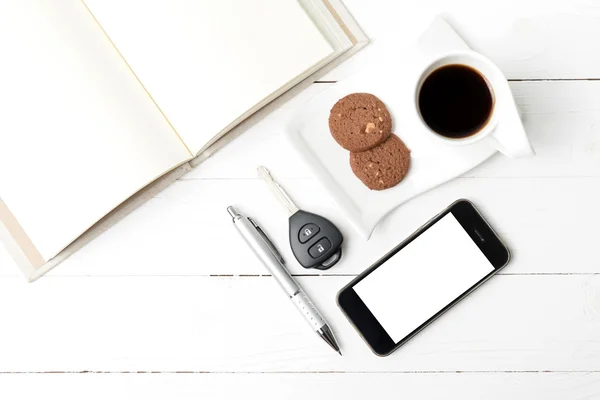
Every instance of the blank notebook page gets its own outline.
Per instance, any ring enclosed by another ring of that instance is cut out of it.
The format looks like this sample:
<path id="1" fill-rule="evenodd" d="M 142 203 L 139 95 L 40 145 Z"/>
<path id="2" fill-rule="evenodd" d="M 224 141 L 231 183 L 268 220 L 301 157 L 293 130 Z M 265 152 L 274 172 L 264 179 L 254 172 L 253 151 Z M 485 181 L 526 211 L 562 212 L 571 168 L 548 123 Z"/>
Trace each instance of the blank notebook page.
<path id="1" fill-rule="evenodd" d="M 33 243 L 44 261 L 48 261 L 116 206 L 163 173 L 190 157 L 189 153 L 81 2 L 77 0 L 62 0 L 59 5 L 46 0 L 2 0 L 0 4 L 0 51 L 3 58 L 0 77 L 0 197 Z"/>
<path id="2" fill-rule="evenodd" d="M 83 0 L 192 153 L 196 153 L 217 134 L 262 100 L 334 52 L 333 48 L 313 23 L 297 0 Z"/>

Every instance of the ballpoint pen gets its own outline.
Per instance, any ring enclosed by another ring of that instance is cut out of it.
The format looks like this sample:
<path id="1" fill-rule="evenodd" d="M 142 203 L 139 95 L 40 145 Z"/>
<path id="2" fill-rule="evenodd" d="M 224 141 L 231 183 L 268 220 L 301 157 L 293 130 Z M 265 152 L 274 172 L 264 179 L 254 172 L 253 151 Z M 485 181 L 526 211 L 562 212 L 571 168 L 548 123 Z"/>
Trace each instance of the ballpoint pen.
<path id="1" fill-rule="evenodd" d="M 304 317 L 307 322 L 325 342 L 341 355 L 342 354 L 331 329 L 326 322 L 317 309 L 291 276 L 286 269 L 284 260 L 271 241 L 257 223 L 250 218 L 238 212 L 231 206 L 226 209 L 233 219 L 234 225 L 249 246 L 266 267 L 282 289 L 289 297 L 298 310 Z"/>

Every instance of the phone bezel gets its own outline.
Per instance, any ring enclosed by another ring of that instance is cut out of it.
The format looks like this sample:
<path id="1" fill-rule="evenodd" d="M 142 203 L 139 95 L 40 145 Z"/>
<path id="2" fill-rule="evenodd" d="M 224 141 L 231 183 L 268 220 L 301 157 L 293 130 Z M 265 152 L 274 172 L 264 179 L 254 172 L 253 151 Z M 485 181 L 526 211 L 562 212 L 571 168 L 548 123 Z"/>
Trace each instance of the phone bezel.
<path id="1" fill-rule="evenodd" d="M 510 262 L 510 253 L 508 249 L 493 229 L 469 200 L 459 199 L 433 218 L 354 279 L 338 292 L 337 299 L 338 306 L 374 353 L 379 356 L 387 356 L 404 344 L 420 331 L 460 301 Z M 423 233 L 448 213 L 452 213 L 471 238 L 493 266 L 494 270 L 484 277 L 397 343 L 395 343 L 353 289 L 354 286 L 377 268 L 382 265 L 403 248 Z"/>

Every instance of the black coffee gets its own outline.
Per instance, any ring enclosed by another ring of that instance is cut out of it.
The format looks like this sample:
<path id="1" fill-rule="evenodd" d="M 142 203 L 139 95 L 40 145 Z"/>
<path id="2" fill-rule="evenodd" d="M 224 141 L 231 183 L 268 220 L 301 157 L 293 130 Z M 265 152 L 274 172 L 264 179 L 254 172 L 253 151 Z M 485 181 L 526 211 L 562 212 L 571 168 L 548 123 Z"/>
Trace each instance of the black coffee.
<path id="1" fill-rule="evenodd" d="M 478 132 L 488 121 L 491 115 L 494 101 L 493 95 L 486 79 L 476 70 L 466 65 L 454 64 L 444 66 L 432 72 L 425 80 L 419 93 L 418 104 L 421 115 L 426 124 L 435 132 L 446 137 L 455 139 L 468 137 Z"/>

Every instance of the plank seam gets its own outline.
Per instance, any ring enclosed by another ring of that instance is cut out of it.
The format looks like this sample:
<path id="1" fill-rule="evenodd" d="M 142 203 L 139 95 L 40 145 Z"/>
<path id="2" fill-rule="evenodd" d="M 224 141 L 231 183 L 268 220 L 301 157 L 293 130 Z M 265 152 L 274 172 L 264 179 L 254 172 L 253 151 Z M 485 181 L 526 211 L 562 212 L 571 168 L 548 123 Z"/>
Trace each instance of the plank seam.
<path id="1" fill-rule="evenodd" d="M 453 180 L 476 179 L 544 179 L 592 179 L 599 180 L 600 176 L 588 175 L 554 176 L 536 176 L 533 175 L 529 176 L 460 176 L 453 179 Z M 178 178 L 177 181 L 236 181 L 258 181 L 262 178 L 248 177 L 184 177 Z M 314 178 L 306 176 L 308 177 L 283 177 L 279 179 L 282 181 L 314 181 Z M 160 198 L 160 194 L 152 197 L 156 199 Z"/>
<path id="2" fill-rule="evenodd" d="M 590 77 L 586 78 L 511 78 L 506 81 L 513 82 L 566 82 L 589 81 L 600 81 L 600 77 Z M 315 84 L 334 84 L 338 82 L 337 80 L 318 80 L 313 82 Z"/>
<path id="3" fill-rule="evenodd" d="M 202 370 L 198 371 L 191 371 L 187 370 L 177 371 L 146 370 L 132 371 L 82 370 L 80 371 L 0 371 L 0 375 L 51 374 L 151 374 L 215 374 L 224 375 L 245 374 L 249 375 L 270 374 L 289 374 L 291 375 L 302 374 L 385 374 L 486 374 L 581 374 L 600 373 L 600 370 L 492 370 L 488 371 L 468 370 L 458 370 L 454 371 L 446 370 L 424 371 L 426 370 L 410 371 L 206 371 Z"/>
<path id="4" fill-rule="evenodd" d="M 53 275 L 44 277 L 44 279 L 79 278 L 203 278 L 270 278 L 272 275 L 264 274 L 143 274 L 121 274 L 117 275 Z M 595 276 L 600 275 L 600 272 L 518 272 L 499 272 L 496 276 Z M 358 271 L 357 273 L 347 274 L 290 274 L 294 277 L 321 277 L 323 278 L 330 277 L 334 278 L 339 277 L 355 277 L 361 274 Z M 20 275 L 0 275 L 0 278 L 21 278 Z"/>

